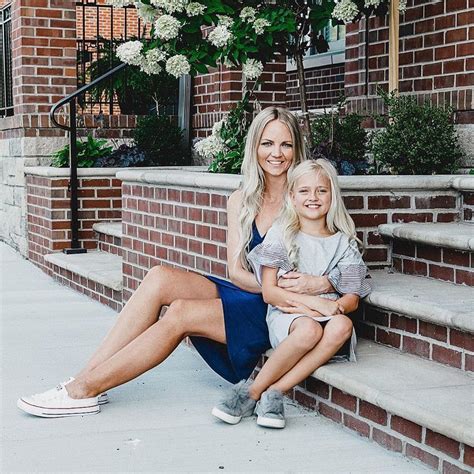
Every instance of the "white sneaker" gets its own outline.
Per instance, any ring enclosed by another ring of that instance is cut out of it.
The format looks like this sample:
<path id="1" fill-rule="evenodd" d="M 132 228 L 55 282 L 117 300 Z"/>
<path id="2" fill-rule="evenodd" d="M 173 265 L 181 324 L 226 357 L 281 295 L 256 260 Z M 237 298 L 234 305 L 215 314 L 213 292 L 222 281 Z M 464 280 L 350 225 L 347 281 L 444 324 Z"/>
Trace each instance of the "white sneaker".
<path id="1" fill-rule="evenodd" d="M 98 396 L 94 397 L 82 399 L 74 399 L 70 397 L 63 383 L 52 389 L 45 392 L 27 397 L 21 397 L 17 403 L 18 408 L 30 414 L 41 417 L 55 417 L 78 416 L 100 413 L 100 408 L 98 402 Z"/>
<path id="2" fill-rule="evenodd" d="M 101 405 L 109 403 L 109 401 L 110 401 L 107 393 L 105 392 L 98 395 L 98 404 Z M 66 385 L 75 380 L 75 378 L 73 377 L 69 377 L 69 379 L 62 384 Z"/>

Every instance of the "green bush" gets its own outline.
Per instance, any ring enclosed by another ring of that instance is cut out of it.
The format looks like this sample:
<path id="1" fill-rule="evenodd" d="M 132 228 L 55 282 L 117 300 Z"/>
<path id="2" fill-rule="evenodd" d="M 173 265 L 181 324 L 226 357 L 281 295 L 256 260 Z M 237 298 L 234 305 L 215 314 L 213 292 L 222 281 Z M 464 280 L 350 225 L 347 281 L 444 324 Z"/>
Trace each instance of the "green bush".
<path id="1" fill-rule="evenodd" d="M 182 130 L 177 126 L 171 123 L 169 117 L 154 115 L 139 118 L 133 134 L 133 139 L 139 150 L 144 151 L 146 159 L 142 166 L 184 165 L 189 163 L 190 159 L 190 152 L 182 145 Z"/>
<path id="2" fill-rule="evenodd" d="M 390 111 L 390 119 L 385 120 L 386 129 L 375 132 L 372 138 L 372 149 L 376 166 L 386 170 L 392 174 L 411 175 L 419 174 L 423 175 L 452 173 L 456 171 L 463 156 L 452 121 L 452 109 L 438 107 L 426 102 L 420 105 L 414 97 L 389 95 L 383 92 L 382 96 Z"/>
<path id="3" fill-rule="evenodd" d="M 312 159 L 325 158 L 331 161 L 337 169 L 340 175 L 366 174 L 368 167 L 366 159 L 367 143 L 367 132 L 361 126 L 363 117 L 357 114 L 342 115 L 342 109 L 345 101 L 340 101 L 336 111 L 322 114 L 313 120 L 311 125 L 314 147 L 311 151 Z"/>
<path id="4" fill-rule="evenodd" d="M 107 144 L 107 140 L 103 139 L 94 139 L 90 133 L 85 141 L 76 140 L 77 152 L 77 159 L 78 167 L 93 167 L 97 159 L 109 156 L 112 152 L 113 148 Z M 70 145 L 68 144 L 56 152 L 51 155 L 52 159 L 51 166 L 58 167 L 69 167 L 69 153 Z"/>

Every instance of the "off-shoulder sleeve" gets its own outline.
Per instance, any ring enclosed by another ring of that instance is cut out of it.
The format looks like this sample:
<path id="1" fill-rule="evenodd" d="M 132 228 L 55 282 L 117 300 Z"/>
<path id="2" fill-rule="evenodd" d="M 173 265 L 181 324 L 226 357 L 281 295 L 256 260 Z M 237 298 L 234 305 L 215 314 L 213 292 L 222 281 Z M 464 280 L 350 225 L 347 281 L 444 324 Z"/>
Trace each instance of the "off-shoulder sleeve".
<path id="1" fill-rule="evenodd" d="M 328 279 L 337 292 L 341 294 L 356 294 L 361 297 L 365 297 L 372 291 L 368 280 L 369 278 L 367 268 L 357 247 L 357 243 L 353 239 L 334 268 L 328 273 Z"/>
<path id="2" fill-rule="evenodd" d="M 255 247 L 248 255 L 247 257 L 255 275 L 258 283 L 262 285 L 262 277 L 263 267 L 277 268 L 279 276 L 293 269 L 288 258 L 288 254 L 282 238 L 281 231 L 278 227 L 274 226 L 268 231 L 263 242 Z"/>

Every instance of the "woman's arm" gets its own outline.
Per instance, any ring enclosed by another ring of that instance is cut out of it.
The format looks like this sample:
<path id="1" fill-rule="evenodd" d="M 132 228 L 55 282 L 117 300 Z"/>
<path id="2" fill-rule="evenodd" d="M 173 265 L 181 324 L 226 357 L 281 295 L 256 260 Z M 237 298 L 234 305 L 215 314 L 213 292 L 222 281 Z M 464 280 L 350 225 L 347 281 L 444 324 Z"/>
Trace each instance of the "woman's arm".
<path id="1" fill-rule="evenodd" d="M 291 292 L 278 286 L 277 277 L 278 269 L 266 267 L 264 267 L 262 273 L 262 292 L 264 301 L 267 303 L 277 307 L 283 307 L 287 306 L 289 300 L 304 304 L 312 310 L 314 310 L 326 316 L 337 314 L 340 312 L 338 302 L 316 296 L 294 293 Z"/>
<path id="2" fill-rule="evenodd" d="M 258 284 L 253 273 L 250 272 L 242 266 L 237 250 L 240 238 L 240 232 L 239 213 L 242 203 L 242 194 L 240 190 L 237 190 L 229 197 L 227 207 L 227 220 L 228 224 L 227 241 L 227 261 L 230 280 L 237 286 L 249 292 L 256 293 L 260 293 L 262 290 Z"/>
<path id="3" fill-rule="evenodd" d="M 278 286 L 287 290 L 293 293 L 299 293 L 311 295 L 318 295 L 333 292 L 334 289 L 327 276 L 328 275 L 319 276 L 315 276 L 295 271 L 293 271 L 281 276 L 278 281 Z"/>

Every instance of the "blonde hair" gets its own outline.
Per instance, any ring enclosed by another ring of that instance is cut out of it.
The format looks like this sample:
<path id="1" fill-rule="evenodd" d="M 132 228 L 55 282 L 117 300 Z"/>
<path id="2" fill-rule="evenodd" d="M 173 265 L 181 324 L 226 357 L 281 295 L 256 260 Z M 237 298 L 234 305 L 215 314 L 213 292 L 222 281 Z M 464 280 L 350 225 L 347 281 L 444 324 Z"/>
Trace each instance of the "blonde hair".
<path id="1" fill-rule="evenodd" d="M 290 263 L 296 267 L 298 262 L 298 248 L 295 242 L 296 236 L 300 230 L 300 222 L 299 217 L 292 202 L 290 195 L 294 190 L 296 183 L 302 176 L 312 172 L 315 172 L 326 176 L 330 183 L 331 193 L 331 202 L 329 210 L 326 216 L 326 224 L 328 229 L 332 234 L 339 231 L 345 234 L 351 239 L 356 240 L 360 247 L 364 247 L 362 243 L 357 237 L 354 221 L 349 214 L 345 206 L 338 181 L 338 177 L 337 172 L 333 165 L 326 159 L 306 160 L 288 172 L 288 193 L 285 200 L 285 205 L 280 218 L 280 222 L 283 228 L 283 239 L 288 252 Z"/>
<path id="2" fill-rule="evenodd" d="M 258 163 L 257 152 L 263 132 L 268 123 L 274 120 L 278 120 L 287 126 L 291 135 L 293 146 L 293 161 L 290 167 L 289 171 L 306 158 L 306 153 L 304 139 L 296 117 L 287 109 L 279 107 L 269 107 L 262 110 L 253 120 L 247 134 L 244 156 L 241 171 L 243 178 L 241 189 L 243 195 L 241 210 L 239 216 L 240 232 L 240 239 L 237 249 L 237 253 L 244 268 L 250 269 L 246 257 L 249 245 L 252 239 L 252 225 L 262 206 L 265 183 L 265 175 Z"/>

